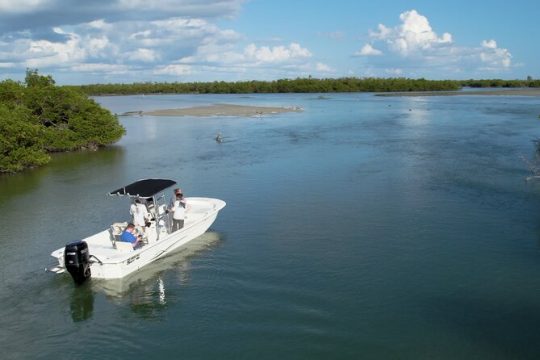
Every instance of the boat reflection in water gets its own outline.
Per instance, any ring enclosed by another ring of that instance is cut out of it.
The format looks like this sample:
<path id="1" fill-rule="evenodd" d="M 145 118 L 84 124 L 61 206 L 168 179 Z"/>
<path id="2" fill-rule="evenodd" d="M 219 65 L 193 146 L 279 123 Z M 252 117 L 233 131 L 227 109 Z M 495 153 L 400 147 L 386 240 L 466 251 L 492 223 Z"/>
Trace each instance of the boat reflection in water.
<path id="1" fill-rule="evenodd" d="M 153 317 L 157 311 L 167 305 L 167 294 L 165 278 L 169 278 L 176 271 L 176 276 L 180 284 L 188 282 L 190 264 L 189 259 L 194 255 L 218 245 L 221 239 L 220 234 L 216 232 L 208 231 L 202 235 L 165 257 L 154 262 L 131 274 L 126 277 L 119 279 L 99 280 L 101 279 L 92 279 L 91 286 L 94 291 L 103 293 L 110 299 L 116 302 L 124 303 L 128 300 L 131 305 L 133 311 L 145 317 Z"/>
<path id="2" fill-rule="evenodd" d="M 82 286 L 73 289 L 73 293 L 71 298 L 70 307 L 70 311 L 73 322 L 79 322 L 84 321 L 92 317 L 94 308 L 94 297 L 92 289 L 89 283 Z"/>

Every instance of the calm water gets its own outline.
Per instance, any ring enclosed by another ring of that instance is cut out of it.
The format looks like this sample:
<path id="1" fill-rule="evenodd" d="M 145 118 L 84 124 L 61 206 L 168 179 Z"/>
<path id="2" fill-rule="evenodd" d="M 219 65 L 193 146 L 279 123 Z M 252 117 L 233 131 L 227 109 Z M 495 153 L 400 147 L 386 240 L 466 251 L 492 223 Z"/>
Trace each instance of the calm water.
<path id="1" fill-rule="evenodd" d="M 540 183 L 523 181 L 529 173 L 521 157 L 533 158 L 533 139 L 540 137 L 540 99 L 523 97 L 478 97 L 381 98 L 366 94 L 334 94 L 321 97 L 315 95 L 102 97 L 96 100 L 115 113 L 216 103 L 305 107 L 305 111 L 257 118 L 120 117 L 128 132 L 117 145 L 100 152 L 60 155 L 48 167 L 0 179 L 0 210 L 3 230 L 0 234 L 0 347 L 3 359 L 33 358 L 136 359 L 159 358 L 208 359 L 472 359 L 540 358 Z M 104 195 L 122 184 L 144 177 L 176 178 L 187 195 L 223 198 L 228 203 L 209 232 L 186 249 L 121 282 L 92 282 L 75 289 L 70 278 L 45 273 L 50 251 L 109 226 L 112 221 L 127 218 L 128 203 Z M 219 130 L 226 138 L 220 145 L 212 139 Z"/>

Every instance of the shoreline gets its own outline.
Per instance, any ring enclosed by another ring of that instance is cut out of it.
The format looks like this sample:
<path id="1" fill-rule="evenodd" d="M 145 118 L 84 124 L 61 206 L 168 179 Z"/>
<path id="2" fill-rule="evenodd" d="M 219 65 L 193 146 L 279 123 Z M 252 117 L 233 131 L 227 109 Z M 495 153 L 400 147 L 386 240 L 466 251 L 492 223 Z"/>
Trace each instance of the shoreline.
<path id="1" fill-rule="evenodd" d="M 422 91 L 400 92 L 380 93 L 376 93 L 375 96 L 392 97 L 405 97 L 409 96 L 413 97 L 420 96 L 465 96 L 469 95 L 492 96 L 531 96 L 540 97 L 540 89 L 536 88 L 532 88 L 526 89 L 522 88 L 520 89 L 501 89 L 481 90 L 459 91 Z"/>
<path id="2" fill-rule="evenodd" d="M 264 115 L 291 112 L 300 112 L 304 110 L 300 107 L 278 107 L 256 106 L 252 106 L 228 104 L 212 104 L 214 105 L 202 106 L 198 106 L 185 108 L 169 109 L 164 109 L 140 112 L 135 111 L 125 113 L 125 115 L 131 115 L 136 114 L 140 115 L 161 116 L 194 116 L 198 117 L 219 116 L 247 116 L 247 117 Z"/>

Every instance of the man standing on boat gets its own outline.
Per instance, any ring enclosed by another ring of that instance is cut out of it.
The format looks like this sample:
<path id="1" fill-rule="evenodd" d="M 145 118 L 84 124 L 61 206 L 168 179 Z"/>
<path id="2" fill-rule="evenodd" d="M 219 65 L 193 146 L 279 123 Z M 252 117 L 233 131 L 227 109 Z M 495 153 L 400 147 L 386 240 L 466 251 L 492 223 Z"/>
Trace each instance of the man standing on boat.
<path id="1" fill-rule="evenodd" d="M 176 199 L 177 195 L 181 195 L 184 202 L 184 208 L 186 207 L 185 205 L 185 201 L 183 198 L 183 194 L 182 189 L 176 187 L 173 191 L 173 195 L 170 200 L 168 207 L 166 211 L 169 215 L 167 219 L 168 221 L 168 227 L 169 233 L 173 231 L 172 229 L 173 225 L 174 206 Z"/>
<path id="2" fill-rule="evenodd" d="M 183 198 L 183 194 L 182 189 L 178 188 L 176 188 L 175 187 L 173 196 L 171 198 L 169 205 L 169 209 L 173 209 L 172 208 L 174 205 L 174 203 L 176 200 L 177 195 L 181 195 L 184 202 L 185 204 L 185 200 Z"/>
<path id="3" fill-rule="evenodd" d="M 171 209 L 172 213 L 172 228 L 171 232 L 174 232 L 183 228 L 184 224 L 185 213 L 186 203 L 183 197 L 183 195 L 180 190 L 179 192 L 176 192 L 176 198 L 173 203 L 173 205 Z"/>
<path id="4" fill-rule="evenodd" d="M 130 213 L 133 218 L 133 223 L 138 230 L 144 232 L 147 218 L 149 218 L 149 214 L 145 205 L 141 203 L 141 200 L 137 198 L 134 202 L 130 207 Z"/>

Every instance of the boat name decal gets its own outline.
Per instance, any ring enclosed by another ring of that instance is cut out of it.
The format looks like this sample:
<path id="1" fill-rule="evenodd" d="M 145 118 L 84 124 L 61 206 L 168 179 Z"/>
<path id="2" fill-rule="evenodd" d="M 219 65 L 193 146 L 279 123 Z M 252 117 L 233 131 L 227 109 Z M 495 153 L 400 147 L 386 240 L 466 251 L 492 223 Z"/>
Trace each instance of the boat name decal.
<path id="1" fill-rule="evenodd" d="M 137 255 L 132 257 L 128 259 L 127 260 L 127 264 L 129 264 L 133 262 L 134 261 L 139 259 L 139 255 Z"/>

